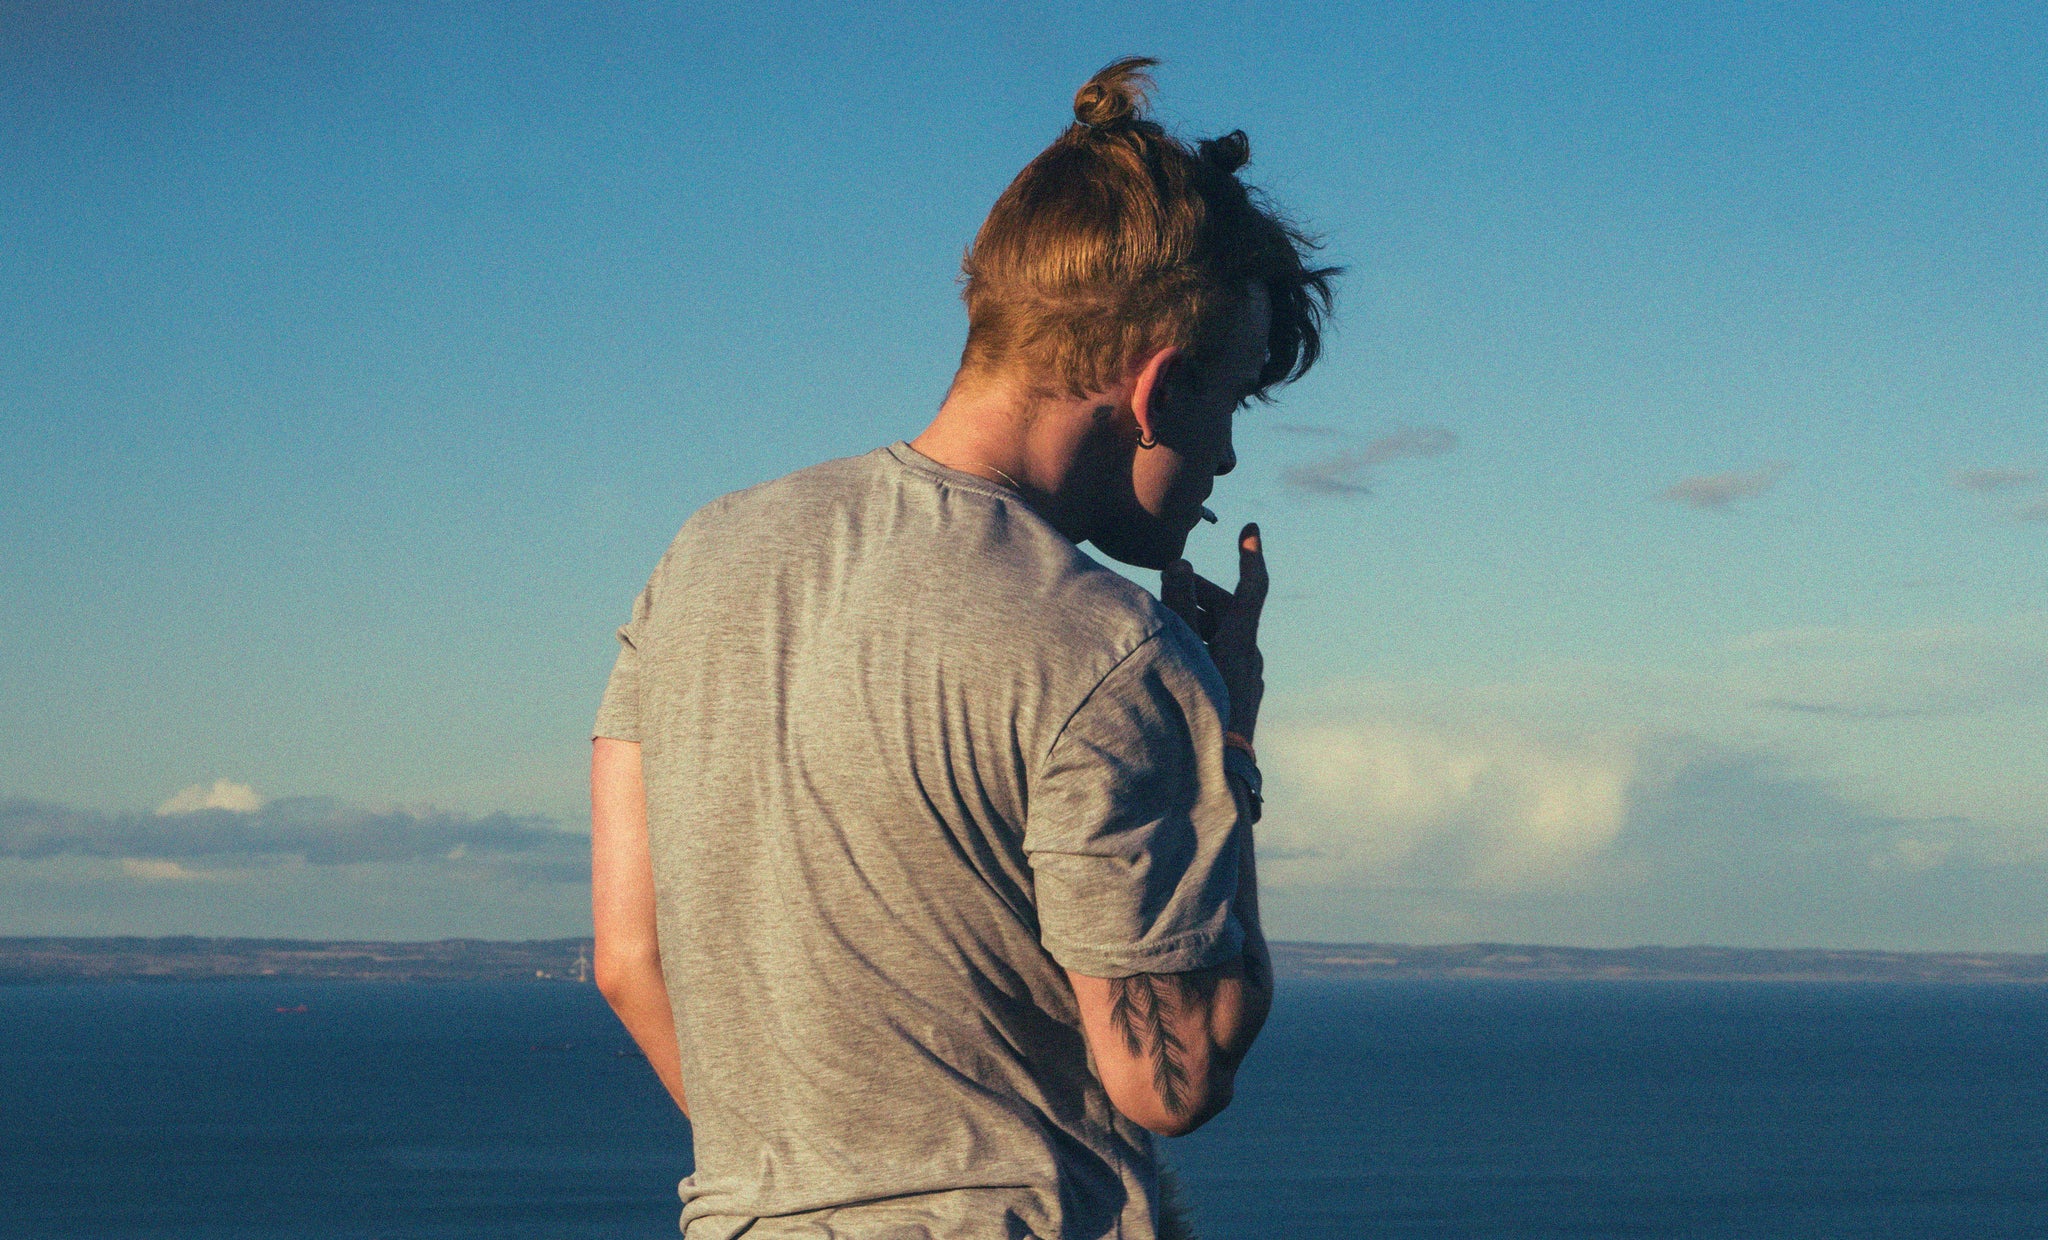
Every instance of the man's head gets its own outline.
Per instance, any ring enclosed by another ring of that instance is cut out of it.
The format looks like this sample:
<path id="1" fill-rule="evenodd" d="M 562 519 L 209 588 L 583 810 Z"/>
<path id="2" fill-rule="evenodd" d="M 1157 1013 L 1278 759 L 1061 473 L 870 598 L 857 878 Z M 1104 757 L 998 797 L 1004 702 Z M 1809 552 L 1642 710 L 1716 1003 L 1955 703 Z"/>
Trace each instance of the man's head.
<path id="1" fill-rule="evenodd" d="M 1231 413 L 1301 375 L 1315 362 L 1335 269 L 1307 264 L 1314 242 L 1237 179 L 1250 148 L 1242 131 L 1186 146 L 1144 115 L 1147 58 L 1126 58 L 1097 73 L 1075 96 L 1075 123 L 1024 169 L 999 198 L 962 263 L 969 332 L 955 388 L 1001 385 L 1054 405 L 1088 401 L 1102 431 L 1091 439 L 1087 467 L 1098 510 L 1084 534 L 1107 554 L 1132 564 L 1157 568 L 1176 559 L 1216 475 L 1232 468 Z"/>
<path id="2" fill-rule="evenodd" d="M 1210 360 L 1249 284 L 1264 287 L 1272 310 L 1257 396 L 1302 375 L 1315 361 L 1334 268 L 1312 268 L 1303 260 L 1314 243 L 1250 191 L 1235 174 L 1249 159 L 1249 142 L 1240 130 L 1189 148 L 1143 115 L 1150 59 L 1133 57 L 1109 65 L 1081 88 L 1074 101 L 1075 122 L 1016 177 L 995 204 L 962 264 L 970 328 L 961 366 L 964 375 L 1020 371 L 1069 396 L 1082 397 L 1109 387 L 1132 361 L 1160 348 L 1179 347 L 1197 364 Z"/>

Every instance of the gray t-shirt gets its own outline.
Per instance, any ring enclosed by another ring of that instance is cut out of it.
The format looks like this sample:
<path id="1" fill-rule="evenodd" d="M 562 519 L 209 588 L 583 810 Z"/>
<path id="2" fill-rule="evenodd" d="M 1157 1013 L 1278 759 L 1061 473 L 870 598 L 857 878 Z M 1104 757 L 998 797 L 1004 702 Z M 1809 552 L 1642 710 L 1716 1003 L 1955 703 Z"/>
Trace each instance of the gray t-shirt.
<path id="1" fill-rule="evenodd" d="M 1238 810 L 1224 777 L 1225 689 L 1199 638 L 1148 592 L 1089 558 L 1008 490 L 937 464 L 901 443 L 721 497 L 690 517 L 636 602 L 594 731 L 642 745 L 662 956 L 692 1115 L 696 1170 L 680 1185 L 688 1240 L 803 1236 L 994 1239 L 1154 1237 L 1157 1177 L 1149 1134 L 1114 1111 L 1090 1066 L 1067 969 L 1094 977 L 1195 970 L 1237 958 Z"/>

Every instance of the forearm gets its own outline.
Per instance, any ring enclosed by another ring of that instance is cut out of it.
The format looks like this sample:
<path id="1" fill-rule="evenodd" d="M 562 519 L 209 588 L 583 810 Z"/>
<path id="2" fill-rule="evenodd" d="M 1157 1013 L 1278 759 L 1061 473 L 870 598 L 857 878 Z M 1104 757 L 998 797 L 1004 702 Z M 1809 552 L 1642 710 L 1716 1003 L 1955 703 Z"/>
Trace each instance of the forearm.
<path id="1" fill-rule="evenodd" d="M 1239 880 L 1233 911 L 1244 934 L 1242 995 L 1227 1027 L 1219 1027 L 1213 1032 L 1221 1055 L 1233 1069 L 1249 1050 L 1270 1012 L 1273 993 L 1273 975 L 1270 952 L 1263 930 L 1259 904 L 1254 827 L 1247 792 L 1232 779 L 1232 791 L 1238 802 L 1240 813 L 1238 829 L 1242 832 L 1239 857 Z"/>
<path id="2" fill-rule="evenodd" d="M 1069 971 L 1098 1074 L 1118 1111 L 1156 1133 L 1175 1136 L 1194 1130 L 1227 1106 L 1233 1095 L 1235 1072 L 1264 1025 L 1273 999 L 1273 972 L 1260 914 L 1252 807 L 1248 791 L 1234 776 L 1229 782 L 1237 804 L 1238 881 L 1231 912 L 1244 936 L 1238 957 L 1218 966 L 1184 973 L 1141 974 L 1101 979 Z"/>
<path id="3" fill-rule="evenodd" d="M 687 1111 L 680 1071 L 678 1041 L 661 965 L 644 787 L 639 744 L 600 737 L 594 742 L 592 765 L 592 898 L 597 984 L 678 1106 Z"/>
<path id="4" fill-rule="evenodd" d="M 689 1114 L 681 1076 L 679 1050 L 674 1021 L 658 954 L 646 952 L 605 954 L 600 945 L 598 983 L 609 1004 L 679 1108 Z"/>

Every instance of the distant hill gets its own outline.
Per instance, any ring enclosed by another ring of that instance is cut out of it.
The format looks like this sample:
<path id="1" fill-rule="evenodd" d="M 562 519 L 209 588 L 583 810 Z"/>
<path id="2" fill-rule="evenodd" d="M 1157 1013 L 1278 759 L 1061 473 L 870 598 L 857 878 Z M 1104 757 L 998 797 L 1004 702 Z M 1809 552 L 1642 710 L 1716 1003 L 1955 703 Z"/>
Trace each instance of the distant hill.
<path id="1" fill-rule="evenodd" d="M 1383 944 L 1343 945 L 1285 943 L 1273 945 L 1276 973 L 1285 978 L 1476 978 L 1546 980 L 1680 980 L 1977 983 L 2048 983 L 2048 955 L 2001 953 L 1927 953 L 1809 949 L 1753 949 L 1704 946 L 1601 949 L 1528 945 L 1472 944 L 1425 946 Z"/>
<path id="2" fill-rule="evenodd" d="M 272 977 L 303 980 L 460 981 L 469 980 L 588 981 L 590 938 L 527 941 L 447 940 L 425 942 L 320 941 L 176 936 L 161 938 L 120 937 L 0 938 L 0 984 L 100 980 L 185 981 Z"/>
<path id="3" fill-rule="evenodd" d="M 2048 955 L 1999 953 L 1919 953 L 1809 949 L 1777 950 L 1696 946 L 1605 949 L 1493 944 L 1443 945 L 1275 943 L 1275 970 L 1282 979 L 1353 978 L 1418 979 L 1848 981 L 1907 983 L 2048 983 Z M 449 981 L 589 981 L 589 938 L 519 941 L 453 939 L 427 943 L 180 937 L 0 937 L 0 985 L 100 980 L 175 981 L 269 977 L 304 980 Z"/>

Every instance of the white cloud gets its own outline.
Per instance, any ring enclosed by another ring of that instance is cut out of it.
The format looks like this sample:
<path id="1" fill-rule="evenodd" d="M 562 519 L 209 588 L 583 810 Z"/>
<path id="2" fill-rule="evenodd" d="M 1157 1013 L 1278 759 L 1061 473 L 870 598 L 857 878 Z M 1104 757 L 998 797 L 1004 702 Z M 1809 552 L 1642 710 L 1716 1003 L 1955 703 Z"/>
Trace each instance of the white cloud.
<path id="1" fill-rule="evenodd" d="M 1273 769 L 1276 809 L 1268 835 L 1279 863 L 1274 876 L 1282 882 L 1425 882 L 1511 889 L 1557 879 L 1613 841 L 1625 819 L 1634 759 L 1623 745 L 1557 746 L 1511 731 L 1461 731 L 1437 727 L 1364 722 L 1297 726 L 1269 725 L 1261 744 Z"/>
<path id="2" fill-rule="evenodd" d="M 199 879 L 207 877 L 204 873 L 189 869 L 177 861 L 158 858 L 124 858 L 119 862 L 122 873 L 128 877 L 147 881 L 186 880 Z"/>
<path id="3" fill-rule="evenodd" d="M 156 808 L 155 813 L 160 816 L 194 813 L 209 810 L 219 810 L 243 813 L 253 813 L 261 809 L 266 802 L 250 785 L 219 779 L 211 785 L 195 784 L 178 791 Z"/>
<path id="4" fill-rule="evenodd" d="M 1747 472 L 1736 471 L 1690 477 L 1680 480 L 1661 493 L 1659 498 L 1702 510 L 1722 510 L 1728 508 L 1735 500 L 1755 496 L 1770 488 L 1789 467 L 1785 462 L 1773 462 Z"/>
<path id="5" fill-rule="evenodd" d="M 1343 941 L 1707 942 L 2037 949 L 2048 912 L 2048 769 L 2039 740 L 2048 724 L 2048 610 L 1995 618 L 1893 627 L 1875 623 L 1779 629 L 1669 653 L 1650 662 L 1535 665 L 1509 681 L 1455 686 L 1427 681 L 1333 680 L 1292 687 L 1261 727 L 1269 811 L 1257 830 L 1277 935 Z"/>
<path id="6" fill-rule="evenodd" d="M 1951 840 L 1931 840 L 1908 836 L 1902 836 L 1892 842 L 1889 848 L 1872 856 L 1870 862 L 1872 869 L 1880 871 L 1898 869 L 1914 872 L 1931 870 L 1945 863 L 1955 851 L 1955 843 Z"/>
<path id="7" fill-rule="evenodd" d="M 174 871 L 156 863 L 202 862 L 229 866 L 320 866 L 421 865 L 501 872 L 538 882 L 588 882 L 588 835 L 555 829 L 545 818 L 498 813 L 478 816 L 423 809 L 370 810 L 326 798 L 289 797 L 248 805 L 254 794 L 245 787 L 227 784 L 187 790 L 156 813 L 110 814 L 50 803 L 16 799 L 0 800 L 0 858 L 33 861 L 64 857 L 100 858 L 145 866 L 135 877 L 171 877 Z M 207 798 L 226 803 L 185 809 L 193 801 Z"/>
<path id="8" fill-rule="evenodd" d="M 1268 771 L 1268 812 L 1260 826 L 1261 880 L 1271 889 L 1271 923 L 1280 934 L 1334 941 L 1465 941 L 1949 946 L 1991 943 L 2018 950 L 2038 939 L 2048 848 L 2040 835 L 1966 813 L 1919 813 L 1880 786 L 1834 776 L 1786 752 L 1759 746 L 1734 747 L 1675 732 L 1613 733 L 1609 742 L 1559 741 L 1535 729 L 1370 721 L 1281 726 L 1275 720 L 1260 740 Z"/>

